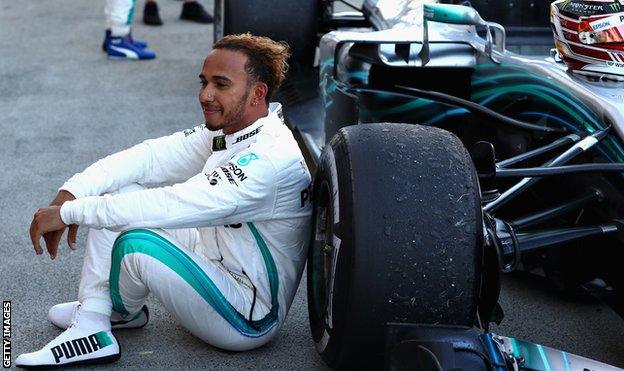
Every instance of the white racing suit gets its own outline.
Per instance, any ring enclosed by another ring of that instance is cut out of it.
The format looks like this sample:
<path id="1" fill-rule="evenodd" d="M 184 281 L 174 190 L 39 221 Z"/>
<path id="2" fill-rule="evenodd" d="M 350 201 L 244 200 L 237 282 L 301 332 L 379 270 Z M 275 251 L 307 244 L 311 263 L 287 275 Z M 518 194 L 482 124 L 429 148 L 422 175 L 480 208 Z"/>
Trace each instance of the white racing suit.
<path id="1" fill-rule="evenodd" d="M 112 36 L 124 36 L 130 33 L 130 30 L 136 7 L 136 0 L 106 0 L 105 10 L 106 22 L 106 28 L 111 30 Z"/>
<path id="2" fill-rule="evenodd" d="M 61 188 L 78 197 L 60 207 L 64 223 L 90 226 L 78 298 L 84 309 L 110 315 L 112 308 L 119 313 L 132 315 L 140 310 L 149 292 L 153 293 L 184 327 L 203 340 L 217 347 L 232 350 L 246 350 L 262 345 L 272 337 L 283 322 L 294 297 L 304 266 L 311 222 L 311 206 L 309 200 L 310 175 L 292 133 L 283 122 L 280 104 L 271 103 L 268 114 L 243 130 L 229 135 L 210 131 L 203 126 L 143 143 L 100 160 L 66 182 Z M 177 183 L 172 186 L 148 189 L 143 186 L 162 182 Z"/>

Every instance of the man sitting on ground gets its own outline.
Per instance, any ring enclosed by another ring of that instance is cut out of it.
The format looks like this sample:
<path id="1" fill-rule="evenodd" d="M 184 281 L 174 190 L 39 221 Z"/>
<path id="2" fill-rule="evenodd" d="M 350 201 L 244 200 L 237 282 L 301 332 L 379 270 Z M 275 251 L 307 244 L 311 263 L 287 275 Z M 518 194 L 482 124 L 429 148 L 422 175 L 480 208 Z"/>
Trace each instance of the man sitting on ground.
<path id="1" fill-rule="evenodd" d="M 68 242 L 74 248 L 78 224 L 89 227 L 77 302 L 60 304 L 50 309 L 49 320 L 66 331 L 38 351 L 18 356 L 15 364 L 21 367 L 52 366 L 114 361 L 120 357 L 119 344 L 110 329 L 141 327 L 147 323 L 148 313 L 143 304 L 151 291 L 185 328 L 204 341 L 221 349 L 241 351 L 259 347 L 273 338 L 283 323 L 294 296 L 304 266 L 311 219 L 311 206 L 304 196 L 310 183 L 310 176 L 301 153 L 289 129 L 284 124 L 280 105 L 268 101 L 285 77 L 289 47 L 266 38 L 245 34 L 227 36 L 215 44 L 203 63 L 199 99 L 206 123 L 192 129 L 143 143 L 98 161 L 65 183 L 50 207 L 41 208 L 35 213 L 30 232 L 36 254 L 43 254 L 39 239 L 44 238 L 49 255 L 54 260 L 63 231 L 69 225 Z M 143 185 L 168 182 L 173 186 L 148 189 Z"/>

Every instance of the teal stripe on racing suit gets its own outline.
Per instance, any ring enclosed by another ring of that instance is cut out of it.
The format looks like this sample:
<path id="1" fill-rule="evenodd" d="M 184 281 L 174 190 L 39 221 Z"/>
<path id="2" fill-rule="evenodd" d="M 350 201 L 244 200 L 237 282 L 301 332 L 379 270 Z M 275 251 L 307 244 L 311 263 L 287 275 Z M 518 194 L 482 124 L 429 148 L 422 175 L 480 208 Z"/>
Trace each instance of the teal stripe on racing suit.
<path id="1" fill-rule="evenodd" d="M 111 296 L 114 310 L 125 315 L 129 314 L 124 306 L 119 287 L 120 268 L 124 257 L 128 254 L 140 253 L 148 255 L 164 264 L 181 277 L 212 307 L 229 323 L 243 335 L 251 337 L 262 336 L 274 327 L 277 322 L 278 305 L 277 294 L 279 281 L 274 260 L 266 244 L 252 223 L 247 223 L 256 240 L 263 257 L 267 271 L 271 290 L 271 308 L 269 312 L 264 318 L 254 321 L 248 320 L 232 306 L 207 274 L 182 250 L 163 237 L 149 230 L 139 229 L 124 232 L 117 238 L 113 247 L 111 260 L 110 285 Z"/>

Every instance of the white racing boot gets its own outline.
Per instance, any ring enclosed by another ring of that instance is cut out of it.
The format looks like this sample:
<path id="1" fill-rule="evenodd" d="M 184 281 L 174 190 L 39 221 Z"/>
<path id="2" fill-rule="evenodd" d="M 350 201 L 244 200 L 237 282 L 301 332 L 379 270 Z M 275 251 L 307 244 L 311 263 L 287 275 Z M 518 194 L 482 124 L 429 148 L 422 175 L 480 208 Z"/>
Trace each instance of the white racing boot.
<path id="1" fill-rule="evenodd" d="M 113 362 L 120 358 L 120 349 L 117 341 L 111 331 L 107 316 L 97 313 L 77 311 L 75 318 L 69 328 L 38 351 L 19 355 L 15 361 L 16 366 L 24 368 L 43 368 L 62 367 L 76 365 Z"/>
<path id="2" fill-rule="evenodd" d="M 51 307 L 48 313 L 48 317 L 51 323 L 62 329 L 67 329 L 70 325 L 74 317 L 75 312 L 80 308 L 80 303 L 77 301 L 58 304 Z M 116 312 L 112 312 L 110 320 L 112 329 L 137 329 L 147 325 L 149 318 L 149 312 L 147 306 L 144 305 L 139 313 L 130 317 L 125 317 Z"/>

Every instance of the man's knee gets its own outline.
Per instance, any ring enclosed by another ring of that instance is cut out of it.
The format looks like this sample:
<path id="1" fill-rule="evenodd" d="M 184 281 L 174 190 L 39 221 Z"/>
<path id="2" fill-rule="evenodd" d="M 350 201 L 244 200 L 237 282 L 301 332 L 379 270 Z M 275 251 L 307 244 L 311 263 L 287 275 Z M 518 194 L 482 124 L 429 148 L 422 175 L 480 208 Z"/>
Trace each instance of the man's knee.
<path id="1" fill-rule="evenodd" d="M 116 257 L 119 262 L 127 254 L 144 250 L 149 247 L 149 241 L 144 238 L 145 233 L 153 233 L 146 229 L 132 229 L 120 233 L 116 238 L 113 245 L 112 254 L 112 259 L 114 262 Z"/>
<path id="2" fill-rule="evenodd" d="M 109 280 L 110 292 L 114 310 L 122 314 L 130 314 L 123 303 L 119 285 L 122 269 L 126 275 L 136 276 L 134 271 L 139 269 L 133 269 L 133 264 L 124 263 L 124 258 L 130 254 L 144 254 L 149 255 L 156 247 L 155 242 L 150 237 L 156 233 L 146 229 L 132 229 L 119 234 L 114 242 L 111 254 L 111 266 Z M 135 259 L 134 262 L 140 262 L 141 259 Z"/>
<path id="3" fill-rule="evenodd" d="M 124 266 L 124 269 L 128 269 L 128 265 L 124 265 L 122 263 L 125 257 L 131 254 L 139 254 L 145 256 L 150 256 L 155 257 L 159 254 L 159 250 L 162 250 L 162 246 L 164 238 L 154 231 L 149 229 L 140 228 L 124 231 L 118 235 L 113 244 L 111 255 L 111 275 L 114 270 L 119 270 Z M 135 262 L 140 262 L 142 259 L 134 259 Z"/>

